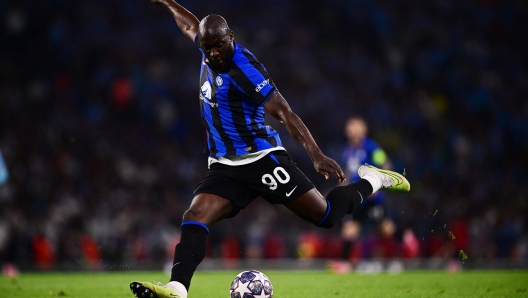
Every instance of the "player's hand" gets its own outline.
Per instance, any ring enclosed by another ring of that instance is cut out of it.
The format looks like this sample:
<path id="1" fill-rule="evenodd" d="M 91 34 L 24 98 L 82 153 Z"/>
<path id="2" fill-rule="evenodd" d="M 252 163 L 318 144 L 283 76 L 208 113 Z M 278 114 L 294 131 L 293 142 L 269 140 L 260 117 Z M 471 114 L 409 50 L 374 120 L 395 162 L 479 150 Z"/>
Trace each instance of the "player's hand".
<path id="1" fill-rule="evenodd" d="M 334 175 L 340 183 L 346 182 L 346 178 L 342 170 L 338 164 L 332 159 L 324 155 L 321 155 L 314 159 L 314 166 L 317 172 L 325 176 L 328 181 L 330 174 Z"/>

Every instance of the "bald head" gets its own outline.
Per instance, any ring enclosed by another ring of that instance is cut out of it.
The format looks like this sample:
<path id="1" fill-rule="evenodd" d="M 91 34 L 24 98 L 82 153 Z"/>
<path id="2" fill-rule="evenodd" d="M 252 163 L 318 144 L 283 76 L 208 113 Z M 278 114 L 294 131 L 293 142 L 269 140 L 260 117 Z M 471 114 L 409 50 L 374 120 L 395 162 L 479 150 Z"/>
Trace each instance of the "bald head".
<path id="1" fill-rule="evenodd" d="M 232 58 L 234 54 L 234 34 L 229 28 L 224 18 L 218 15 L 210 15 L 202 19 L 200 23 L 199 22 L 198 39 L 201 47 L 209 65 L 216 71 L 220 72 L 228 70 Z"/>
<path id="2" fill-rule="evenodd" d="M 199 39 L 203 38 L 207 36 L 211 36 L 216 37 L 223 36 L 231 32 L 230 28 L 228 26 L 226 20 L 222 16 L 218 15 L 209 15 L 203 18 L 199 24 Z"/>

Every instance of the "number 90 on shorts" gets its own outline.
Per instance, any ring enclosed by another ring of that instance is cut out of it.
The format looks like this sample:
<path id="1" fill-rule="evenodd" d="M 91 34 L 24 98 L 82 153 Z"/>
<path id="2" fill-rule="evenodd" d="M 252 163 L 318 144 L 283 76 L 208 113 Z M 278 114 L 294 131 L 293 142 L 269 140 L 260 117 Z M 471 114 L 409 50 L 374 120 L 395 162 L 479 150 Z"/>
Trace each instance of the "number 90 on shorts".
<path id="1" fill-rule="evenodd" d="M 283 167 L 276 167 L 273 171 L 273 176 L 270 174 L 264 174 L 262 177 L 262 183 L 267 186 L 268 186 L 270 190 L 275 190 L 277 189 L 278 183 L 285 184 L 289 182 L 290 180 L 290 176 Z"/>
<path id="2" fill-rule="evenodd" d="M 195 190 L 194 195 L 201 193 L 205 193 L 217 195 L 230 200 L 239 208 L 243 209 L 259 196 L 273 204 L 284 204 L 292 202 L 301 195 L 314 188 L 314 186 L 311 182 L 300 170 L 285 151 L 275 151 L 264 157 L 252 163 L 238 166 L 233 166 L 216 163 L 212 164 L 207 174 Z"/>

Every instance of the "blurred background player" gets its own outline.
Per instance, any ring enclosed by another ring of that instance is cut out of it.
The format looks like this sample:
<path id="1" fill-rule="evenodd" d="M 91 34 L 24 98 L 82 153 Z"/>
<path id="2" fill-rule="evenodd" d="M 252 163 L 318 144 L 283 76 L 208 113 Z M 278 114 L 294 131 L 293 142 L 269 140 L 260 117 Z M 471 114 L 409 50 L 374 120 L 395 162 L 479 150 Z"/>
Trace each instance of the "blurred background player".
<path id="1" fill-rule="evenodd" d="M 387 170 L 392 170 L 392 163 L 383 149 L 373 139 L 368 137 L 368 127 L 365 119 L 360 116 L 352 116 L 347 120 L 344 133 L 347 139 L 346 145 L 343 151 L 342 158 L 349 182 L 357 181 L 361 179 L 357 172 L 360 166 L 366 163 Z M 353 214 L 353 219 L 363 224 L 363 233 L 369 233 L 383 219 L 384 215 L 383 201 L 384 195 L 381 191 L 369 196 Z"/>
<path id="2" fill-rule="evenodd" d="M 358 115 L 355 115 L 348 118 L 345 125 L 344 132 L 347 139 L 342 155 L 343 166 L 350 183 L 361 179 L 358 175 L 357 171 L 361 165 L 367 163 L 386 170 L 392 170 L 392 163 L 385 152 L 376 141 L 368 137 L 368 126 L 364 118 Z M 341 257 L 342 260 L 347 260 L 352 256 L 357 257 L 362 254 L 359 247 L 353 247 L 360 236 L 367 237 L 377 231 L 381 221 L 384 219 L 385 212 L 383 204 L 384 194 L 380 192 L 377 192 L 368 197 L 351 215 L 346 217 L 342 224 L 341 237 L 343 240 L 343 247 Z M 347 263 L 341 263 L 337 262 L 333 266 L 334 271 L 344 273 L 350 271 L 350 265 Z"/>
<path id="3" fill-rule="evenodd" d="M 8 245 L 7 252 L 6 262 L 2 265 L 1 270 L 2 274 L 7 277 L 12 278 L 18 277 L 19 273 L 15 260 L 16 248 L 12 245 Z M 7 182 L 8 178 L 8 171 L 1 150 L 0 152 L 0 186 Z M 0 238 L 2 238 L 1 234 L 0 230 Z"/>
<path id="4" fill-rule="evenodd" d="M 2 152 L 0 150 L 0 185 L 1 185 L 7 182 L 8 176 L 8 171 L 3 158 Z"/>

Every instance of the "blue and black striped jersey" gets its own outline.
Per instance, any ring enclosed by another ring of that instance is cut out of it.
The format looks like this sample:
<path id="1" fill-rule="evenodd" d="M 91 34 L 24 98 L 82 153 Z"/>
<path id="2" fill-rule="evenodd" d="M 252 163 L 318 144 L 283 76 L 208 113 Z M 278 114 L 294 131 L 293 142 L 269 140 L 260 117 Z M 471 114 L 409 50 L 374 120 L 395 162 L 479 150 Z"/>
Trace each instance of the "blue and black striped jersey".
<path id="1" fill-rule="evenodd" d="M 235 42 L 232 62 L 228 71 L 224 73 L 216 73 L 208 65 L 203 51 L 199 48 L 203 55 L 200 76 L 200 98 L 201 116 L 207 132 L 209 155 L 216 158 L 223 156 L 243 155 L 283 145 L 276 130 L 265 124 L 265 111 L 263 107 L 265 103 L 277 89 L 265 68 L 252 53 Z"/>

